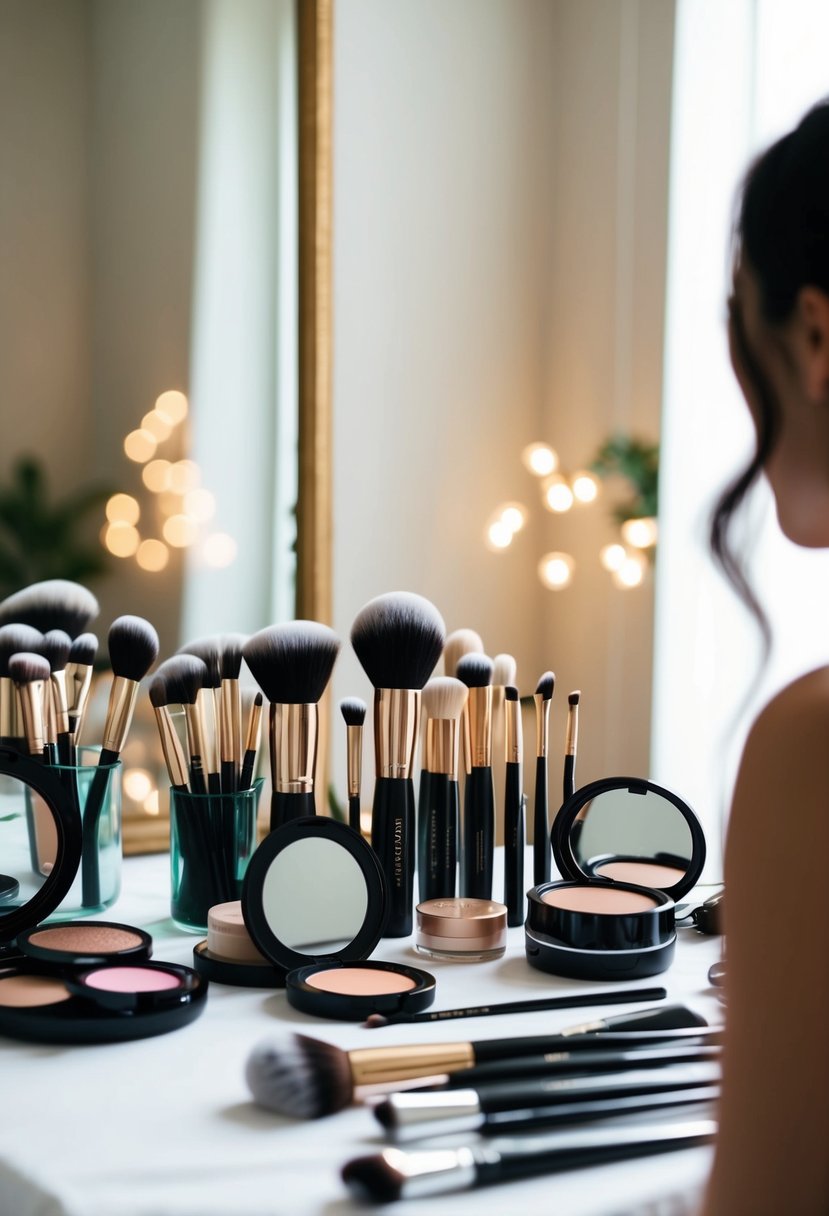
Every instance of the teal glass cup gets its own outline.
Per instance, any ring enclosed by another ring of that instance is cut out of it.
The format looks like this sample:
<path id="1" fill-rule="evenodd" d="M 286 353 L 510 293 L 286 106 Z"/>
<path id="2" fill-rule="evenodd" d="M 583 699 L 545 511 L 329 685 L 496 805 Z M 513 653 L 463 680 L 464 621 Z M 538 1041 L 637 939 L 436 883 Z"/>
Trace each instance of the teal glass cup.
<path id="1" fill-rule="evenodd" d="M 247 790 L 231 794 L 194 794 L 173 788 L 170 792 L 171 915 L 177 926 L 187 931 L 206 933 L 208 910 L 215 905 L 240 899 L 246 869 L 256 847 L 258 805 L 264 781 L 259 779 Z"/>

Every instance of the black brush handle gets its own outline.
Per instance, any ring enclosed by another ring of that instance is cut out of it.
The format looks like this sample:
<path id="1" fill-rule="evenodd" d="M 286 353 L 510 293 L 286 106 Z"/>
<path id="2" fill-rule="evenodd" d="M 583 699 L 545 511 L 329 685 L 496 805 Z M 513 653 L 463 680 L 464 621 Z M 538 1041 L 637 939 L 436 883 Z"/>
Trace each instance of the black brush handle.
<path id="1" fill-rule="evenodd" d="M 508 762 L 505 767 L 504 828 L 504 903 L 507 908 L 507 922 L 510 927 L 521 926 L 525 918 L 524 855 L 525 830 L 523 800 L 521 788 L 521 764 Z"/>
<path id="2" fill-rule="evenodd" d="M 119 753 L 104 747 L 99 756 L 98 765 L 87 795 L 82 821 L 82 857 L 81 864 L 82 886 L 82 906 L 87 909 L 101 904 L 99 863 L 97 843 L 99 823 L 111 775 L 110 766 L 119 761 Z"/>
<path id="3" fill-rule="evenodd" d="M 696 1088 L 617 1097 L 611 1100 L 588 1100 L 563 1103 L 555 1106 L 494 1112 L 486 1116 L 484 1125 L 478 1129 L 481 1134 L 489 1136 L 505 1135 L 517 1132 L 541 1130 L 545 1128 L 656 1111 L 668 1110 L 675 1107 L 713 1102 L 720 1097 L 720 1088 L 716 1084 Z"/>
<path id="4" fill-rule="evenodd" d="M 466 798 L 464 812 L 464 855 L 465 895 L 470 898 L 491 899 L 493 874 L 495 811 L 492 769 L 488 767 L 473 767 L 466 783 Z"/>
<path id="5" fill-rule="evenodd" d="M 233 760 L 223 760 L 221 763 L 221 791 L 225 794 L 231 794 L 237 792 L 238 784 L 238 774 L 236 765 Z"/>
<path id="6" fill-rule="evenodd" d="M 349 826 L 359 834 L 361 831 L 361 805 L 360 794 L 349 795 L 348 810 L 348 816 Z"/>
<path id="7" fill-rule="evenodd" d="M 584 1032 L 543 1036 L 535 1036 L 477 1041 L 472 1044 L 476 1063 L 529 1055 L 542 1055 L 550 1051 L 579 1049 L 581 1038 L 590 1039 L 600 1048 L 605 1045 L 604 1035 L 606 1031 L 617 1034 L 621 1032 L 647 1032 L 706 1027 L 707 1023 L 702 1017 L 683 1005 L 669 1005 L 640 1011 L 632 1014 L 613 1016 L 587 1023 L 592 1029 Z"/>
<path id="8" fill-rule="evenodd" d="M 206 795 L 208 791 L 203 767 L 201 757 L 195 754 L 190 757 L 189 767 L 190 791 L 196 795 Z"/>
<path id="9" fill-rule="evenodd" d="M 239 790 L 246 790 L 252 787 L 254 769 L 257 753 L 255 749 L 245 751 L 245 753 L 241 769 L 239 785 Z"/>
<path id="10" fill-rule="evenodd" d="M 550 831 L 548 815 L 547 768 L 547 757 L 537 756 L 534 804 L 533 839 L 534 886 L 549 881 L 551 877 L 551 856 Z"/>
<path id="11" fill-rule="evenodd" d="M 418 807 L 418 888 L 421 901 L 455 896 L 456 887 L 458 795 L 457 782 L 451 781 L 448 774 L 433 774 L 424 770 L 421 774 L 420 795 Z"/>
<path id="12" fill-rule="evenodd" d="M 389 911 L 384 937 L 405 937 L 411 935 L 415 856 L 415 804 L 413 783 L 410 778 L 380 777 L 376 779 L 372 813 L 372 846 L 379 860 L 387 883 Z"/>
<path id="13" fill-rule="evenodd" d="M 494 1061 L 451 1074 L 446 1085 L 448 1089 L 477 1088 L 486 1083 L 500 1081 L 514 1081 L 597 1072 L 614 1072 L 629 1069 L 659 1068 L 667 1064 L 696 1063 L 718 1060 L 722 1049 L 717 1045 L 679 1043 L 656 1045 L 641 1048 L 547 1053 L 543 1056 L 530 1056 L 512 1060 Z"/>
<path id="14" fill-rule="evenodd" d="M 69 732 L 62 732 L 57 735 L 57 751 L 58 763 L 63 766 L 69 766 L 74 763 L 72 753 L 73 753 L 72 736 Z"/>
<path id="15" fill-rule="evenodd" d="M 274 831 L 285 823 L 301 817 L 315 817 L 317 813 L 316 808 L 315 796 L 313 792 L 289 793 L 274 791 L 271 798 L 270 831 Z"/>
<path id="16" fill-rule="evenodd" d="M 485 1082 L 474 1087 L 482 1113 L 553 1105 L 582 1099 L 610 1100 L 614 1097 L 694 1088 L 719 1082 L 720 1076 L 719 1061 L 713 1060 L 700 1062 L 610 1073 L 587 1074 L 575 1076 Z"/>
<path id="17" fill-rule="evenodd" d="M 565 802 L 572 796 L 575 791 L 575 768 L 576 756 L 567 753 L 564 758 L 563 781 L 563 802 Z"/>
<path id="18" fill-rule="evenodd" d="M 208 793 L 212 795 L 220 795 L 222 792 L 220 772 L 208 772 L 207 777 L 207 783 Z"/>

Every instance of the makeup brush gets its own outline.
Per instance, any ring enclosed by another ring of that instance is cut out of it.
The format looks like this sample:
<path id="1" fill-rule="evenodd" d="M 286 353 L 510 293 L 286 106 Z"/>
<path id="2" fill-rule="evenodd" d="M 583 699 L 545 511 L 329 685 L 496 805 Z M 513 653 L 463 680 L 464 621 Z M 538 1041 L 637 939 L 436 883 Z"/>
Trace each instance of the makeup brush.
<path id="1" fill-rule="evenodd" d="M 698 1039 L 691 1042 L 673 1039 L 666 1042 L 643 1045 L 639 1044 L 619 1047 L 611 1046 L 604 1050 L 551 1052 L 541 1055 L 503 1061 L 490 1061 L 465 1070 L 459 1070 L 447 1078 L 445 1089 L 476 1088 L 488 1082 L 512 1082 L 574 1074 L 620 1071 L 629 1068 L 637 1069 L 658 1068 L 665 1064 L 695 1063 L 717 1061 L 721 1056 L 721 1043 Z M 601 1035 L 601 1047 L 610 1035 Z M 615 1034 L 615 1040 L 623 1037 Z"/>
<path id="2" fill-rule="evenodd" d="M 505 689 L 505 781 L 504 804 L 504 903 L 507 908 L 507 923 L 509 927 L 521 926 L 525 918 L 524 856 L 525 844 L 524 802 L 522 786 L 523 739 L 521 710 L 518 689 L 508 685 Z"/>
<path id="3" fill-rule="evenodd" d="M 460 724 L 468 696 L 468 690 L 461 680 L 447 676 L 430 679 L 423 689 L 422 700 L 426 720 L 418 804 L 418 872 L 419 896 L 421 901 L 454 896 L 456 891 L 459 806 L 458 775 Z"/>
<path id="4" fill-rule="evenodd" d="M 340 640 L 330 628 L 317 622 L 301 620 L 267 627 L 249 638 L 243 648 L 243 656 L 252 674 L 270 703 L 269 720 L 269 738 L 272 788 L 270 831 L 293 819 L 316 814 L 315 779 L 319 726 L 319 702 L 329 681 L 340 647 Z"/>
<path id="5" fill-rule="evenodd" d="M 220 753 L 222 791 L 233 792 L 238 788 L 247 788 L 240 785 L 240 771 L 243 760 L 242 705 L 240 675 L 243 658 L 243 648 L 248 636 L 240 633 L 227 633 L 219 638 L 221 657 Z"/>
<path id="6" fill-rule="evenodd" d="M 80 635 L 72 642 L 66 669 L 66 682 L 70 732 L 74 749 L 78 747 L 88 704 L 94 664 L 98 648 L 98 638 L 93 633 L 87 632 Z"/>
<path id="7" fill-rule="evenodd" d="M 25 750 L 27 745 L 20 714 L 19 704 L 14 682 L 9 671 L 9 663 L 14 654 L 25 653 L 38 654 L 43 639 L 40 631 L 29 626 L 16 624 L 7 624 L 0 627 L 0 744 Z"/>
<path id="8" fill-rule="evenodd" d="M 197 699 L 203 732 L 203 763 L 207 778 L 208 793 L 217 794 L 222 792 L 219 751 L 219 718 L 221 710 L 222 658 L 219 637 L 208 637 L 185 643 L 176 654 L 188 654 L 200 659 L 205 665 L 204 681 L 197 694 Z"/>
<path id="9" fill-rule="evenodd" d="M 492 754 L 493 784 L 496 791 L 503 790 L 505 778 L 504 764 L 505 750 L 505 687 L 510 686 L 517 686 L 517 663 L 512 655 L 503 653 L 494 656 L 493 665 Z"/>
<path id="10" fill-rule="evenodd" d="M 540 676 L 535 692 L 537 761 L 534 802 L 533 839 L 534 885 L 549 881 L 551 876 L 551 849 L 549 835 L 550 830 L 548 808 L 548 752 L 550 709 L 555 685 L 555 675 L 549 671 Z"/>
<path id="11" fill-rule="evenodd" d="M 44 705 L 45 689 L 50 677 L 49 663 L 42 655 L 27 652 L 14 654 L 8 661 L 8 671 L 18 693 L 26 745 L 30 755 L 43 762 L 47 762 L 44 721 Z"/>
<path id="12" fill-rule="evenodd" d="M 463 894 L 471 898 L 491 899 L 492 891 L 495 827 L 495 806 L 491 759 L 492 731 L 492 686 L 493 662 L 485 654 L 467 654 L 457 664 L 457 676 L 468 688 L 467 714 L 469 719 L 471 768 L 466 782 L 464 799 L 463 848 Z"/>
<path id="13" fill-rule="evenodd" d="M 187 762 L 169 710 L 169 697 L 167 681 L 165 674 L 160 667 L 149 686 L 149 698 L 154 710 L 161 743 L 171 787 L 179 792 L 188 792 L 188 773 Z"/>
<path id="14" fill-rule="evenodd" d="M 479 634 L 471 629 L 463 628 L 453 632 L 447 636 L 443 652 L 444 672 L 447 677 L 457 677 L 457 663 L 467 654 L 484 652 L 484 644 Z M 464 772 L 468 774 L 471 766 L 470 757 L 470 745 L 468 712 L 465 706 L 462 716 L 461 729 L 461 742 L 464 764 Z"/>
<path id="15" fill-rule="evenodd" d="M 710 1143 L 716 1136 L 717 1124 L 711 1120 L 691 1120 L 670 1124 L 639 1125 L 622 1128 L 594 1128 L 521 1138 L 509 1137 L 491 1139 L 482 1144 L 408 1152 L 395 1148 L 349 1161 L 342 1169 L 343 1180 L 356 1200 L 382 1203 L 466 1189 L 614 1161 L 644 1157 Z"/>
<path id="16" fill-rule="evenodd" d="M 340 703 L 340 710 L 346 724 L 347 742 L 347 778 L 349 809 L 349 824 L 356 832 L 361 833 L 361 806 L 360 801 L 363 727 L 367 709 L 366 702 L 359 698 L 353 697 L 344 699 Z"/>
<path id="17" fill-rule="evenodd" d="M 578 740 L 578 717 L 581 692 L 577 690 L 569 694 L 563 777 L 563 802 L 567 801 L 574 793 L 576 788 L 575 782 L 576 760 Z"/>
<path id="18" fill-rule="evenodd" d="M 53 579 L 32 584 L 8 597 L 0 603 L 0 624 L 11 623 L 26 624 L 44 632 L 53 629 L 61 629 L 73 638 L 86 631 L 99 612 L 98 602 L 94 595 L 78 583 L 61 579 Z"/>
<path id="19" fill-rule="evenodd" d="M 51 725 L 47 729 L 47 744 L 52 754 L 52 761 L 66 766 L 74 763 L 74 750 L 72 746 L 69 724 L 65 671 L 72 644 L 70 636 L 61 630 L 56 629 L 45 632 L 39 650 L 50 664 L 50 682 L 44 696 L 50 705 L 48 720 Z M 57 752 L 53 750 L 56 744 Z"/>
<path id="20" fill-rule="evenodd" d="M 185 714 L 190 792 L 199 795 L 208 793 L 204 767 L 204 730 L 198 694 L 206 678 L 205 663 L 200 659 L 190 654 L 180 654 L 167 659 L 159 666 L 154 683 L 154 705 L 180 704 Z"/>
<path id="21" fill-rule="evenodd" d="M 386 937 L 402 937 L 411 934 L 415 852 L 415 811 L 412 773 L 419 723 L 421 692 L 442 653 L 446 630 L 440 613 L 429 600 L 409 592 L 384 594 L 368 602 L 357 615 L 351 630 L 351 644 L 374 689 L 375 788 L 373 805 L 371 843 L 378 857 L 388 885 L 390 907 L 385 933 Z"/>
<path id="22" fill-rule="evenodd" d="M 82 905 L 86 908 L 100 906 L 100 881 L 98 855 L 98 827 L 110 780 L 111 766 L 118 762 L 131 724 L 140 682 L 157 659 L 159 648 L 158 634 L 150 623 L 138 616 L 127 615 L 117 618 L 111 625 L 108 635 L 108 649 L 113 675 L 98 766 L 87 795 L 82 827 Z"/>
<path id="23" fill-rule="evenodd" d="M 663 1006 L 656 1010 L 580 1023 L 555 1035 L 358 1049 L 347 1052 L 327 1042 L 296 1034 L 285 1040 L 266 1040 L 253 1048 L 246 1065 L 246 1079 L 255 1101 L 265 1107 L 296 1118 L 315 1118 L 341 1110 L 355 1101 L 355 1089 L 367 1086 L 394 1089 L 408 1079 L 443 1076 L 491 1059 L 511 1059 L 526 1055 L 540 1055 L 552 1051 L 578 1049 L 580 1042 L 600 1037 L 604 1030 L 620 1032 L 629 1028 L 635 1033 L 701 1025 L 705 1021 L 683 1006 Z"/>
<path id="24" fill-rule="evenodd" d="M 552 1010 L 563 1008 L 589 1007 L 596 1005 L 627 1003 L 645 1000 L 659 1000 L 667 998 L 667 989 L 660 987 L 639 989 L 631 988 L 580 993 L 518 1001 L 495 1003 L 488 1005 L 418 1013 L 371 1014 L 365 1023 L 366 1027 L 373 1028 L 402 1023 L 429 1023 L 466 1018 Z"/>
<path id="25" fill-rule="evenodd" d="M 250 789 L 253 783 L 260 740 L 263 697 L 262 692 L 257 692 L 251 701 L 248 716 L 244 744 L 244 751 L 240 775 L 240 790 Z"/>

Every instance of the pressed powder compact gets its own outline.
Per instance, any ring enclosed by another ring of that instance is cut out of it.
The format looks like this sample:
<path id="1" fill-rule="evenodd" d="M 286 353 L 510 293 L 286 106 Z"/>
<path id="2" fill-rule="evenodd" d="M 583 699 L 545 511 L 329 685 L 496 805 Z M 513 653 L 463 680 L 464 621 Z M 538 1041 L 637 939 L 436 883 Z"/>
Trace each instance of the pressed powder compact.
<path id="1" fill-rule="evenodd" d="M 672 961 L 676 943 L 675 902 L 697 883 L 707 854 L 701 826 L 690 807 L 673 792 L 646 780 L 621 777 L 594 782 L 573 793 L 556 816 L 551 834 L 552 854 L 563 880 L 540 884 L 529 892 L 525 939 L 527 959 L 533 967 L 558 975 L 580 979 L 611 980 L 645 977 L 664 971 Z"/>
<path id="2" fill-rule="evenodd" d="M 289 1002 L 293 1007 L 315 1016 L 344 1020 L 364 1020 L 372 1014 L 418 1013 L 433 1004 L 435 993 L 435 979 L 427 972 L 403 965 L 379 962 L 362 961 L 353 963 L 321 963 L 296 969 L 288 975 L 286 989 Z"/>
<path id="3" fill-rule="evenodd" d="M 215 906 L 208 911 L 208 937 L 194 948 L 194 969 L 207 979 L 218 983 L 243 987 L 266 988 L 284 988 L 286 971 L 268 961 L 260 952 L 252 941 L 243 917 L 241 901 L 232 901 Z"/>
<path id="4" fill-rule="evenodd" d="M 418 952 L 433 958 L 454 961 L 489 961 L 503 957 L 507 942 L 507 907 L 492 900 L 457 897 L 432 899 L 419 904 L 416 910 L 416 927 L 415 946 Z"/>
<path id="5" fill-rule="evenodd" d="M 77 921 L 51 925 L 40 925 L 24 931 L 17 936 L 17 946 L 23 955 L 49 967 L 105 966 L 113 963 L 147 961 L 152 955 L 152 937 L 144 931 L 127 925 L 100 921 Z"/>

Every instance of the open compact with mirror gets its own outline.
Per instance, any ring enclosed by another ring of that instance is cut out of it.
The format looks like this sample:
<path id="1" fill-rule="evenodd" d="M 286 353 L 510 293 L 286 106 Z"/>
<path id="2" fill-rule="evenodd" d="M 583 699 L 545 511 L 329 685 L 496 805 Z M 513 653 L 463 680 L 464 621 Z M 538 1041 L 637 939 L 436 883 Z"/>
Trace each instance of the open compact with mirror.
<path id="1" fill-rule="evenodd" d="M 376 854 L 355 830 L 330 818 L 314 816 L 294 819 L 267 835 L 252 858 L 245 876 L 241 902 L 212 910 L 207 940 L 194 947 L 194 966 L 201 974 L 217 982 L 254 987 L 285 987 L 288 1001 L 294 1007 L 312 1015 L 343 1020 L 363 1020 L 373 1013 L 419 1012 L 434 1002 L 435 979 L 425 971 L 399 964 L 366 961 L 377 945 L 387 920 L 388 906 L 386 883 Z"/>
<path id="2" fill-rule="evenodd" d="M 205 980 L 188 967 L 151 961 L 152 937 L 144 931 L 131 926 L 96 920 L 48 922 L 73 884 L 81 861 L 82 833 L 80 817 L 63 782 L 50 768 L 10 748 L 0 748 L 0 965 L 0 1035 L 47 1043 L 91 1043 L 143 1038 L 173 1030 L 195 1019 L 203 1010 L 208 989 Z M 34 847 L 36 829 L 49 843 L 49 865 L 37 864 L 44 851 Z"/>
<path id="3" fill-rule="evenodd" d="M 704 866 L 706 849 L 703 831 L 694 812 L 678 795 L 646 779 L 619 777 L 593 782 L 576 791 L 559 810 L 550 833 L 553 857 L 562 879 L 540 884 L 529 892 L 525 935 L 527 959 L 533 967 L 558 975 L 580 979 L 607 980 L 644 977 L 664 971 L 672 962 L 676 943 L 675 902 L 695 886 Z"/>

